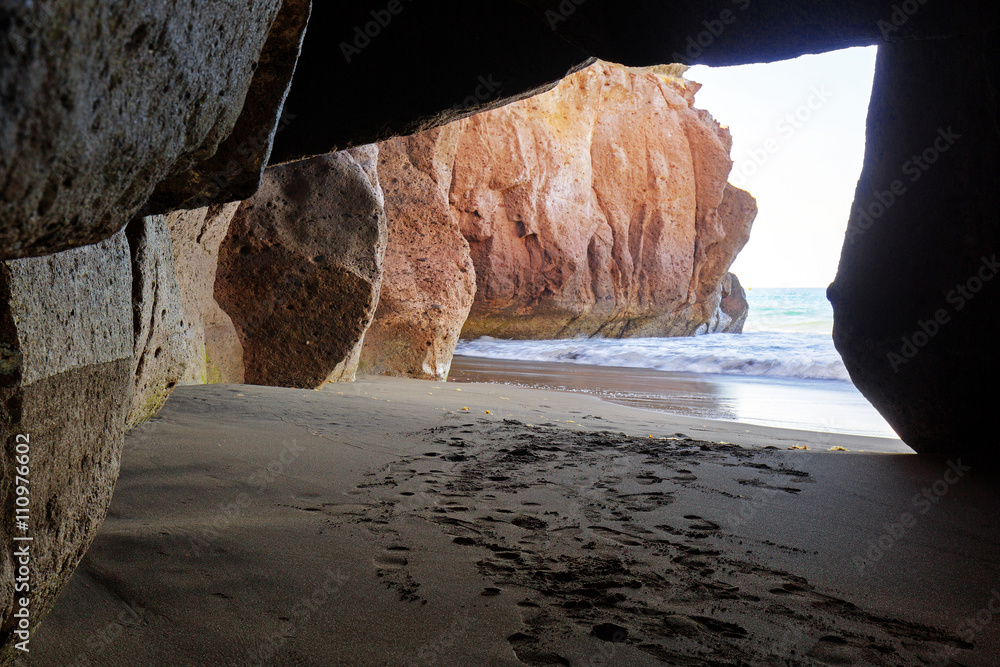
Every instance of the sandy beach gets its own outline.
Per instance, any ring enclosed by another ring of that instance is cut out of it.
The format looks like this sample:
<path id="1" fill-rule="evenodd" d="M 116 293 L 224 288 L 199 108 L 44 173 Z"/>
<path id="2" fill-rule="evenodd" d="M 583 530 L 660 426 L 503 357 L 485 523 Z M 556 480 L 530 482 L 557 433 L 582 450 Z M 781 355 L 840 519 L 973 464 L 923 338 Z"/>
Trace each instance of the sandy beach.
<path id="1" fill-rule="evenodd" d="M 987 474 L 962 463 L 915 456 L 897 440 L 788 430 L 670 415 L 610 403 L 588 395 L 493 385 L 430 382 L 379 377 L 308 391 L 229 385 L 180 387 L 157 417 L 129 434 L 115 496 L 107 520 L 67 591 L 32 640 L 28 665 L 279 665 L 283 666 L 384 665 L 996 665 L 1000 647 L 1000 519 Z"/>

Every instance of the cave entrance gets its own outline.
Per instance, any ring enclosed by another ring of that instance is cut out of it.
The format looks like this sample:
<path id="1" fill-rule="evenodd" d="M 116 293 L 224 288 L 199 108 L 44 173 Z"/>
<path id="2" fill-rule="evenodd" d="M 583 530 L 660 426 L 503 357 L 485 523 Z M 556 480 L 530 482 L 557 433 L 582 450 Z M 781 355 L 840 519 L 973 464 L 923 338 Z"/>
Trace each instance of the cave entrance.
<path id="1" fill-rule="evenodd" d="M 613 401 L 695 417 L 721 419 L 818 432 L 896 438 L 891 428 L 854 387 L 832 342 L 832 311 L 824 290 L 834 279 L 864 154 L 866 117 L 873 83 L 876 46 L 804 56 L 788 61 L 721 68 L 691 67 L 683 76 L 702 85 L 695 98 L 696 107 L 707 111 L 733 134 L 731 184 L 753 194 L 759 209 L 749 240 L 731 268 L 745 288 L 750 309 L 742 334 L 710 334 L 693 337 L 616 339 L 602 338 L 539 341 L 479 339 L 462 341 L 452 368 L 451 380 L 504 382 L 598 394 Z"/>

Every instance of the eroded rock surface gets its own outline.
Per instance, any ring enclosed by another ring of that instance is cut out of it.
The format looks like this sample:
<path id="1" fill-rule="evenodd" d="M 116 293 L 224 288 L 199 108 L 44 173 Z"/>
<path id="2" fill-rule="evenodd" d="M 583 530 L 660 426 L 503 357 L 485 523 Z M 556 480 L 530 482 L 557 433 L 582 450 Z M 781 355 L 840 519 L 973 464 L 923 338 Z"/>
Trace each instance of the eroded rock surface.
<path id="1" fill-rule="evenodd" d="M 99 241 L 117 232 L 145 203 L 160 182 L 166 180 L 146 212 L 162 212 L 183 204 L 191 195 L 189 174 L 199 172 L 207 182 L 222 179 L 225 185 L 209 197 L 233 197 L 228 185 L 248 178 L 255 184 L 270 148 L 270 140 L 290 76 L 308 2 L 289 0 L 275 36 L 268 40 L 283 0 L 254 0 L 250 3 L 130 0 L 112 3 L 74 3 L 57 0 L 38 0 L 3 4 L 0 26 L 0 220 L 0 257 L 10 258 L 44 254 Z M 261 135 L 265 141 L 248 144 Z"/>
<path id="2" fill-rule="evenodd" d="M 383 199 L 377 176 L 377 148 L 371 145 L 267 170 L 259 193 L 239 206 L 221 246 L 214 295 L 220 306 L 230 315 L 242 344 L 246 383 L 314 389 L 328 381 L 353 379 L 364 337 L 378 302 L 387 233 Z"/>
<path id="3" fill-rule="evenodd" d="M 119 233 L 104 242 L 42 258 L 23 259 L 0 264 L 0 442 L 5 443 L 0 458 L 0 473 L 5 489 L 2 511 L 7 520 L 0 524 L 0 541 L 14 546 L 14 536 L 31 536 L 31 627 L 42 620 L 91 543 L 105 515 L 118 474 L 125 424 L 133 389 L 133 325 L 131 257 L 124 233 Z M 0 663 L 12 658 L 15 626 L 15 561 L 11 547 L 0 554 Z M 14 522 L 15 444 L 27 438 L 30 444 L 30 503 L 27 530 L 20 530 Z"/>
<path id="4" fill-rule="evenodd" d="M 151 216 L 136 219 L 126 227 L 126 237 L 129 244 L 132 262 L 132 302 L 134 331 L 133 372 L 135 383 L 131 404 L 126 420 L 126 426 L 130 428 L 155 415 L 169 396 L 170 392 L 184 377 L 190 356 L 185 331 L 184 316 L 174 266 L 174 254 L 170 234 L 163 216 Z"/>
<path id="5" fill-rule="evenodd" d="M 380 300 L 373 322 L 366 335 L 359 370 L 363 373 L 397 375 L 442 380 L 447 377 L 455 347 L 472 303 L 475 290 L 475 270 L 471 260 L 468 243 L 461 234 L 449 204 L 454 158 L 462 124 L 450 125 L 413 136 L 391 140 L 379 144 L 379 173 L 385 199 L 389 230 Z"/>
<path id="6" fill-rule="evenodd" d="M 581 335 L 626 336 L 673 336 L 732 329 L 719 325 L 723 277 L 747 239 L 756 210 L 752 197 L 729 185 L 731 135 L 706 113 L 693 107 L 698 84 L 673 77 L 657 69 L 636 70 L 600 62 L 564 80 L 552 92 L 465 120 L 455 160 L 451 204 L 476 265 L 478 292 L 462 335 L 544 339 Z"/>
<path id="7" fill-rule="evenodd" d="M 175 269 L 183 311 L 184 332 L 187 343 L 189 357 L 181 384 L 228 383 L 242 383 L 244 378 L 242 346 L 231 319 L 216 302 L 214 294 L 219 249 L 240 202 L 172 213 L 165 217 L 173 245 Z"/>

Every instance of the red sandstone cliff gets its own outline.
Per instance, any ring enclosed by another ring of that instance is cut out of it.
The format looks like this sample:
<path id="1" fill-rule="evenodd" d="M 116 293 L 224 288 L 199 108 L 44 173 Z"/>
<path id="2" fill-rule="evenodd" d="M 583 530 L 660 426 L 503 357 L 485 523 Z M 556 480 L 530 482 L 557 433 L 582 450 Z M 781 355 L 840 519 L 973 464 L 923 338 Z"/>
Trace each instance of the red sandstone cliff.
<path id="1" fill-rule="evenodd" d="M 747 311 L 743 289 L 727 270 L 748 239 L 757 204 L 749 194 L 729 185 L 731 136 L 706 112 L 694 108 L 694 95 L 701 85 L 667 75 L 656 68 L 636 69 L 599 62 L 565 79 L 551 91 L 456 123 L 446 128 L 447 142 L 438 130 L 383 144 L 384 155 L 399 157 L 380 161 L 380 180 L 405 184 L 386 193 L 390 232 L 380 308 L 365 358 L 383 360 L 390 351 L 417 344 L 434 351 L 451 347 L 443 335 L 468 314 L 461 335 L 540 339 L 586 335 L 615 337 L 668 336 L 740 330 Z M 444 376 L 448 365 L 440 362 L 433 373 L 412 362 L 395 371 L 418 376 Z M 457 272 L 467 251 L 475 267 L 475 289 Z M 392 321 L 423 322 L 416 344 L 408 332 L 386 323 Z M 420 284 L 440 285 L 443 279 L 450 289 L 429 299 L 420 296 Z M 424 237 L 413 221 L 433 220 Z M 451 358 L 435 351 L 435 360 Z"/>
<path id="2" fill-rule="evenodd" d="M 477 271 L 478 290 L 463 336 L 489 335 L 507 338 L 555 338 L 583 334 L 616 337 L 689 335 L 698 332 L 727 330 L 728 318 L 719 316 L 723 277 L 746 241 L 756 210 L 752 197 L 729 185 L 731 136 L 708 113 L 692 107 L 699 84 L 645 70 L 598 63 L 566 79 L 550 92 L 468 119 L 457 150 L 451 194 L 452 210 L 469 245 Z"/>
<path id="3" fill-rule="evenodd" d="M 460 233 L 450 209 L 449 200 L 455 151 L 462 126 L 456 123 L 412 136 L 392 139 L 379 145 L 379 173 L 385 177 L 382 185 L 389 228 L 387 249 L 383 263 L 382 290 L 373 321 L 365 335 L 358 371 L 362 373 L 398 375 L 438 379 L 447 377 L 453 354 L 475 294 L 475 271 L 469 254 L 469 245 Z"/>

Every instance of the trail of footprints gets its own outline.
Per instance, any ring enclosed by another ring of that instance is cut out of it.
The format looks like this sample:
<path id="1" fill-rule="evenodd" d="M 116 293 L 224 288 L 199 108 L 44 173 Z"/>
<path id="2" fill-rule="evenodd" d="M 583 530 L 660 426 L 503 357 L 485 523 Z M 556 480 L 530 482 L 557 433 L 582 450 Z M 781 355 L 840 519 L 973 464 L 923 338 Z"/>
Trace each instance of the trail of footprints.
<path id="1" fill-rule="evenodd" d="M 751 562 L 727 542 L 721 525 L 710 518 L 691 514 L 671 517 L 650 531 L 632 520 L 636 514 L 662 511 L 687 489 L 698 489 L 697 466 L 707 464 L 740 467 L 757 474 L 745 484 L 795 494 L 810 480 L 807 473 L 760 463 L 753 452 L 733 446 L 696 441 L 679 434 L 668 440 L 633 439 L 622 434 L 570 431 L 506 420 L 499 426 L 494 422 L 439 427 L 416 435 L 434 444 L 433 451 L 392 464 L 357 490 L 368 497 L 368 512 L 339 516 L 334 520 L 366 523 L 385 547 L 375 563 L 376 575 L 406 603 L 427 604 L 408 568 L 408 547 L 401 543 L 392 523 L 403 516 L 419 518 L 437 526 L 458 546 L 468 549 L 488 583 L 482 596 L 518 595 L 525 628 L 508 639 L 525 665 L 572 664 L 560 651 L 560 639 L 584 631 L 604 641 L 626 643 L 669 665 L 928 665 L 951 646 L 971 648 L 957 638 L 931 628 L 873 615 L 849 602 L 814 589 L 800 577 Z M 476 447 L 469 434 L 492 445 Z M 761 481 L 761 473 L 775 481 Z"/>

